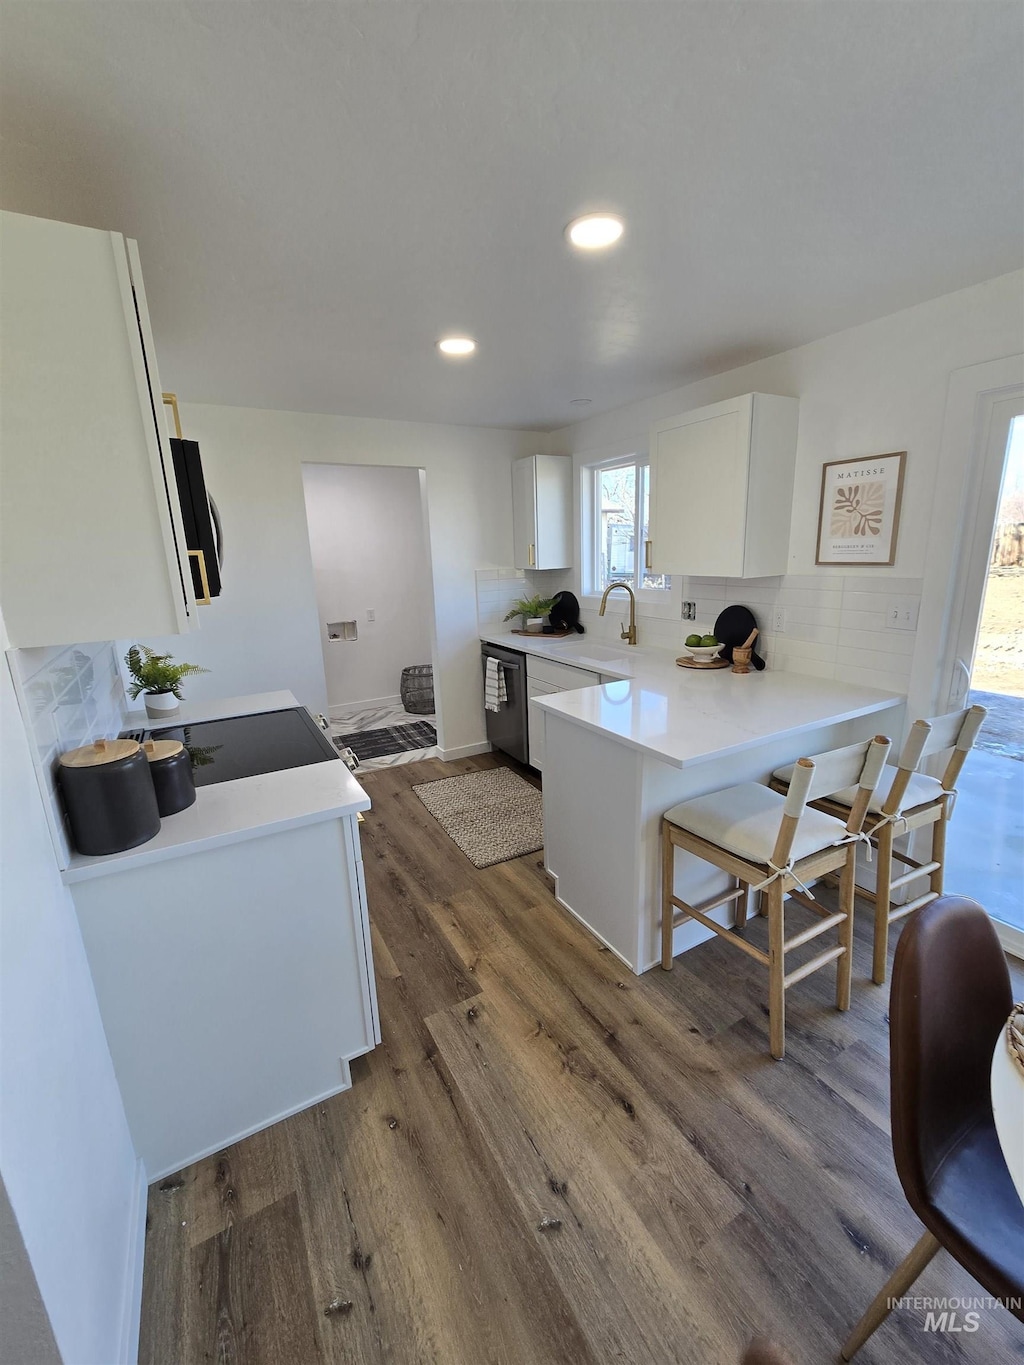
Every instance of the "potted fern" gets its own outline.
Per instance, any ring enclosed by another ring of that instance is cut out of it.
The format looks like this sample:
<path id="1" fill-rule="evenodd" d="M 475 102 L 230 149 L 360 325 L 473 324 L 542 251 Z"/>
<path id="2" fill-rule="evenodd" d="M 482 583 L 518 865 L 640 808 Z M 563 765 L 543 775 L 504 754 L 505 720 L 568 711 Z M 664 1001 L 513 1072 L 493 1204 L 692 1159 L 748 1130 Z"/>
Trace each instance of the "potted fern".
<path id="1" fill-rule="evenodd" d="M 132 680 L 127 690 L 133 700 L 144 693 L 147 716 L 158 719 L 178 714 L 181 697 L 181 685 L 184 678 L 210 670 L 191 663 L 173 663 L 171 655 L 158 653 L 147 646 L 133 644 L 124 658 Z"/>
<path id="2" fill-rule="evenodd" d="M 518 598 L 504 617 L 505 622 L 511 620 L 518 616 L 522 618 L 523 631 L 529 633 L 540 633 L 543 629 L 543 619 L 550 611 L 555 599 L 537 596 Z"/>

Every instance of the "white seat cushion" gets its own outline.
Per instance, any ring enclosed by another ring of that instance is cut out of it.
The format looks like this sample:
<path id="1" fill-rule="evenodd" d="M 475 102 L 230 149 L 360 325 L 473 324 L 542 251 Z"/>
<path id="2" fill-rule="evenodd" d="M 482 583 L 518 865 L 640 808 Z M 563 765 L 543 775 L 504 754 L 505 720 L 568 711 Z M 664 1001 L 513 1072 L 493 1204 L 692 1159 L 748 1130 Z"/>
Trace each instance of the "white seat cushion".
<path id="1" fill-rule="evenodd" d="M 938 780 L 923 774 L 911 774 L 901 808 L 904 812 L 937 799 L 943 794 L 943 788 Z M 879 814 L 888 795 L 898 769 L 891 765 L 887 765 L 878 784 L 870 799 L 868 809 L 872 813 Z M 848 806 L 852 805 L 857 793 L 857 787 L 849 787 L 830 795 L 827 799 Z M 787 784 L 791 781 L 794 765 L 790 764 L 775 770 L 773 777 Z"/>
<path id="2" fill-rule="evenodd" d="M 750 861 L 765 864 L 773 852 L 779 831 L 786 798 L 757 782 L 738 785 L 681 803 L 665 812 L 665 818 L 676 826 Z M 807 806 L 801 816 L 791 854 L 794 862 L 842 841 L 847 836 L 843 822 Z"/>

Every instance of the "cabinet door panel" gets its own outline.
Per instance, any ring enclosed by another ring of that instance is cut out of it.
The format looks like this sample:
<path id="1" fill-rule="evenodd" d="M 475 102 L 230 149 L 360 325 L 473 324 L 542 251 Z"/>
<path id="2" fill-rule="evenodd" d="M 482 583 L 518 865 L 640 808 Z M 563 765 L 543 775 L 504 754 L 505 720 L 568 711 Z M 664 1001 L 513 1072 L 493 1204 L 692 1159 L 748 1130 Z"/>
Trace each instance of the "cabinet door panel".
<path id="1" fill-rule="evenodd" d="M 191 601 L 179 573 L 157 427 L 163 412 L 154 413 L 124 239 L 119 235 L 4 212 L 0 350 L 0 460 L 4 489 L 0 543 L 4 619 L 13 646 L 51 645 L 188 630 Z"/>
<path id="2" fill-rule="evenodd" d="M 599 674 L 593 671 L 546 658 L 527 655 L 527 673 L 530 683 L 542 683 L 557 690 L 571 690 L 583 688 L 598 684 L 600 680 Z"/>
<path id="3" fill-rule="evenodd" d="M 741 404 L 722 412 L 655 432 L 652 442 L 651 537 L 651 560 L 654 571 L 709 576 L 742 576 L 749 423 L 749 404 Z"/>
<path id="4" fill-rule="evenodd" d="M 521 570 L 536 567 L 536 552 L 537 530 L 535 468 L 533 459 L 520 459 L 512 462 L 513 504 L 514 566 Z"/>
<path id="5" fill-rule="evenodd" d="M 572 563 L 571 484 L 571 457 L 555 456 L 534 456 L 532 462 L 535 466 L 537 544 L 534 565 L 539 569 L 560 569 L 569 567 Z"/>
<path id="6" fill-rule="evenodd" d="M 563 689 L 542 682 L 528 681 L 527 687 L 528 723 L 528 763 L 540 772 L 543 768 L 544 756 L 545 722 L 543 712 L 529 703 L 534 697 L 551 695 Z"/>
<path id="7" fill-rule="evenodd" d="M 515 567 L 523 569 L 553 569 L 569 567 L 572 562 L 571 485 L 572 457 L 535 455 L 515 459 L 512 472 L 513 498 L 513 538 Z"/>

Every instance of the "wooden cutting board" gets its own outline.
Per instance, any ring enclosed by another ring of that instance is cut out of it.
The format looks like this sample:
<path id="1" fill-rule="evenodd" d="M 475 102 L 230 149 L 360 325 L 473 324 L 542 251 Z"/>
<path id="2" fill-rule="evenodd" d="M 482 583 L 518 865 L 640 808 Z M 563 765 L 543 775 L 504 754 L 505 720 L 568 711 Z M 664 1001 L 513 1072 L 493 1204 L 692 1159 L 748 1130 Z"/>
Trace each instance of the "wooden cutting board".
<path id="1" fill-rule="evenodd" d="M 555 631 L 527 631 L 519 629 L 513 629 L 510 633 L 534 638 L 545 639 L 557 639 L 564 638 L 577 632 L 568 630 L 553 632 Z"/>

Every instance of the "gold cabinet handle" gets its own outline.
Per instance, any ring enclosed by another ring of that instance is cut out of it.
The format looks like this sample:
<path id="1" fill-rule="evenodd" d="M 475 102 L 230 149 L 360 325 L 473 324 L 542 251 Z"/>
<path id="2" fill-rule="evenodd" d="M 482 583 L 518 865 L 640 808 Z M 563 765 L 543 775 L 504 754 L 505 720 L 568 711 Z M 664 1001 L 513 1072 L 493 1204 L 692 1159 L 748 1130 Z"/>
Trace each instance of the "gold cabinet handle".
<path id="1" fill-rule="evenodd" d="M 189 549 L 188 553 L 189 557 L 197 557 L 203 596 L 196 599 L 196 605 L 208 605 L 212 603 L 204 550 L 199 549 L 195 550 Z"/>
<path id="2" fill-rule="evenodd" d="M 528 547 L 528 551 L 529 567 L 535 567 L 535 545 L 531 542 Z"/>
<path id="3" fill-rule="evenodd" d="M 162 392 L 162 398 L 164 405 L 169 406 L 172 411 L 176 438 L 182 440 L 182 431 L 176 395 L 174 393 Z"/>
<path id="4" fill-rule="evenodd" d="M 652 541 L 649 539 L 645 541 L 645 568 L 651 570 L 653 566 L 652 563 Z"/>

